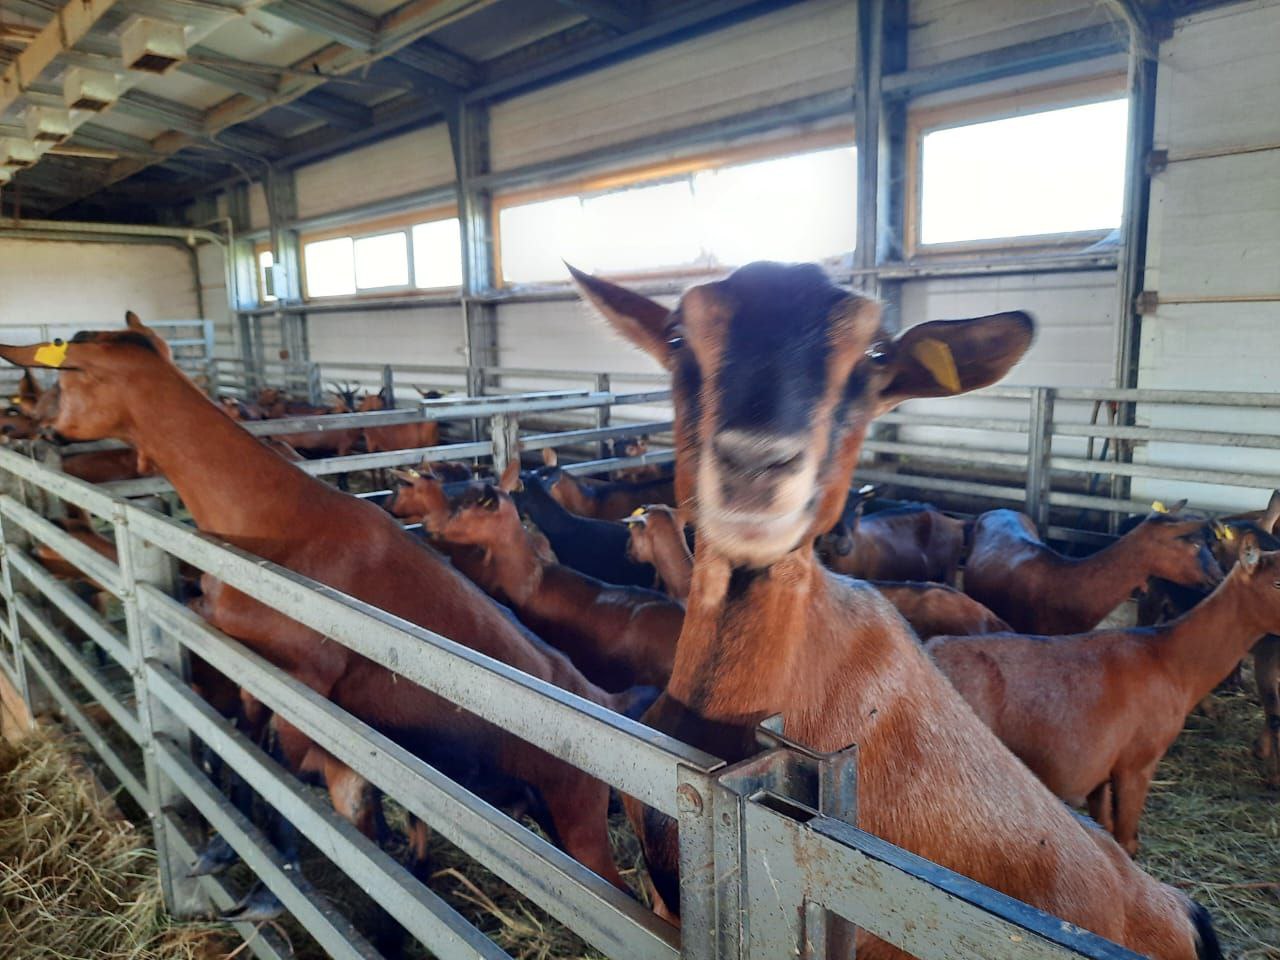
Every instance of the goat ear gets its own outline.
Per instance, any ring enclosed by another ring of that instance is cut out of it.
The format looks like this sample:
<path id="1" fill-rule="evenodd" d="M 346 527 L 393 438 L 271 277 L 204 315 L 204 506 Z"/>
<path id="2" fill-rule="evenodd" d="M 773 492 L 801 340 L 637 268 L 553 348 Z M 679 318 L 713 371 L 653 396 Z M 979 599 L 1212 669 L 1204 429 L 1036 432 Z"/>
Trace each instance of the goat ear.
<path id="1" fill-rule="evenodd" d="M 509 494 L 518 488 L 520 480 L 520 460 L 512 458 L 507 464 L 499 480 L 498 489 Z"/>
<path id="2" fill-rule="evenodd" d="M 172 352 L 167 342 L 150 328 L 143 323 L 137 314 L 130 310 L 126 312 L 125 319 L 126 325 L 129 330 L 142 334 L 152 341 L 160 355 L 166 360 L 172 362 Z"/>
<path id="3" fill-rule="evenodd" d="M 972 319 L 928 322 L 910 328 L 889 347 L 887 363 L 893 373 L 878 397 L 877 415 L 886 412 L 907 399 L 952 396 L 988 386 L 1002 379 L 1031 346 L 1034 336 L 1034 322 L 1027 313 L 1009 312 Z"/>
<path id="4" fill-rule="evenodd" d="M 591 302 L 618 333 L 652 356 L 666 368 L 670 369 L 671 357 L 664 330 L 671 311 L 660 304 L 626 288 L 591 276 L 567 264 L 566 265 L 584 297 Z"/>
<path id="5" fill-rule="evenodd" d="M 1266 510 L 1262 518 L 1260 519 L 1259 524 L 1265 531 L 1275 533 L 1277 522 L 1280 522 L 1280 490 L 1275 490 L 1271 496 Z"/>
<path id="6" fill-rule="evenodd" d="M 1251 532 L 1244 535 L 1240 546 L 1238 563 L 1244 570 L 1246 574 L 1251 576 L 1256 570 L 1260 559 L 1261 553 L 1256 536 Z"/>

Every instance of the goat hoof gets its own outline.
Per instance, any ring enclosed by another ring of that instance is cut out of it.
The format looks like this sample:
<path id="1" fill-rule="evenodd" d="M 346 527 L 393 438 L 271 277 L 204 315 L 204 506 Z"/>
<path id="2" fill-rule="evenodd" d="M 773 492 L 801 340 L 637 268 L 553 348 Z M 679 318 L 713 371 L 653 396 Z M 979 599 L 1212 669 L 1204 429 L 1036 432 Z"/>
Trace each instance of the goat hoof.
<path id="1" fill-rule="evenodd" d="M 271 890 L 262 883 L 258 883 L 234 906 L 219 916 L 218 920 L 226 922 L 249 922 L 253 923 L 268 922 L 278 919 L 284 912 L 283 905 Z"/>
<path id="2" fill-rule="evenodd" d="M 211 839 L 199 853 L 196 861 L 188 875 L 188 879 L 214 875 L 221 873 L 231 865 L 238 861 L 239 857 L 234 849 L 221 834 L 215 833 Z"/>

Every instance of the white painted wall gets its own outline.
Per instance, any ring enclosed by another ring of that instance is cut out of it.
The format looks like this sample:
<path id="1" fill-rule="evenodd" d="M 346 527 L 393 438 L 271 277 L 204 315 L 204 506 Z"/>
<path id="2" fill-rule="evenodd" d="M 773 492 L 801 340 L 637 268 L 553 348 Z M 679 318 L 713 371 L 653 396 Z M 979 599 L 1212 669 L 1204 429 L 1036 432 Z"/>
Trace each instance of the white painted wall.
<path id="1" fill-rule="evenodd" d="M 1229 6 L 1180 21 L 1160 52 L 1155 139 L 1175 160 L 1179 155 L 1267 147 L 1253 152 L 1175 162 L 1153 179 L 1146 287 L 1164 298 L 1280 294 L 1280 123 L 1274 100 L 1280 85 L 1280 2 L 1259 0 Z M 1167 304 L 1143 318 L 1138 385 L 1149 388 L 1276 392 L 1280 385 L 1275 358 L 1280 355 L 1280 304 L 1273 302 Z M 1156 426 L 1280 434 L 1280 409 L 1240 412 L 1207 407 L 1174 409 L 1152 405 L 1138 409 L 1139 421 Z M 1280 486 L 1280 453 L 1154 443 L 1136 455 L 1155 464 L 1274 473 Z M 1135 485 L 1138 496 L 1187 497 L 1209 506 L 1249 510 L 1265 503 L 1266 493 L 1242 488 L 1150 481 Z"/>
<path id="2" fill-rule="evenodd" d="M 678 129 L 831 90 L 851 90 L 854 78 L 856 7 L 845 0 L 813 0 L 495 105 L 490 114 L 491 162 L 493 170 L 504 170 Z"/>
<path id="3" fill-rule="evenodd" d="M 343 363 L 368 363 L 402 365 L 466 365 L 461 311 L 452 307 L 421 307 L 402 311 L 350 312 L 309 315 L 309 340 L 312 360 L 320 364 L 326 390 L 331 380 L 350 380 L 370 385 L 378 382 L 379 373 L 344 368 Z M 412 385 L 419 380 L 425 386 L 464 387 L 466 377 L 406 376 L 398 392 L 407 397 L 413 394 Z"/>
<path id="4" fill-rule="evenodd" d="M 188 251 L 169 245 L 151 244 L 76 243 L 64 241 L 0 240 L 0 326 L 15 329 L 5 335 L 38 337 L 42 325 L 54 336 L 66 336 L 82 329 L 101 329 L 122 326 L 125 312 L 131 309 L 144 319 L 189 319 L 198 316 L 194 273 Z"/>
<path id="5" fill-rule="evenodd" d="M 911 68 L 924 67 L 1005 46 L 1025 42 L 1104 23 L 1118 23 L 1119 17 L 1109 4 L 1092 0 L 938 0 L 911 0 L 908 60 Z"/>
<path id="6" fill-rule="evenodd" d="M 441 124 L 415 131 L 299 168 L 296 173 L 298 216 L 305 218 L 413 193 L 422 190 L 452 183 L 454 179 L 453 161 L 447 126 Z"/>

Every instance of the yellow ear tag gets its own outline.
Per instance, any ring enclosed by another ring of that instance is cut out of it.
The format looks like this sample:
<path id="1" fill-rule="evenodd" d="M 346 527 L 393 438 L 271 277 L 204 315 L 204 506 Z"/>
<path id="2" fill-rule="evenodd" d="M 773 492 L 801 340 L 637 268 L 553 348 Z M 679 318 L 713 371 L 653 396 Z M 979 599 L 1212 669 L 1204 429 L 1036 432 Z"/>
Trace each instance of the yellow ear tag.
<path id="1" fill-rule="evenodd" d="M 19 404 L 23 398 L 20 395 L 15 395 L 11 397 L 11 404 Z"/>
<path id="2" fill-rule="evenodd" d="M 1231 541 L 1235 539 L 1235 533 L 1233 529 L 1228 526 L 1224 526 L 1223 530 L 1224 532 L 1224 539 L 1227 541 Z"/>
<path id="3" fill-rule="evenodd" d="M 61 366 L 65 361 L 69 346 L 66 342 L 56 341 L 54 343 L 46 344 L 37 348 L 33 357 L 34 362 L 44 366 L 56 368 Z"/>
<path id="4" fill-rule="evenodd" d="M 960 392 L 962 388 L 959 375 L 951 349 L 945 342 L 931 338 L 927 338 L 914 345 L 910 353 L 928 370 L 938 384 L 955 393 Z"/>
<path id="5" fill-rule="evenodd" d="M 1157 500 L 1152 502 L 1152 511 L 1161 514 L 1166 514 L 1169 512 L 1167 506 L 1161 501 Z"/>
<path id="6" fill-rule="evenodd" d="M 636 507 L 632 512 L 630 516 L 635 517 L 639 517 L 644 515 L 646 511 L 644 507 Z"/>

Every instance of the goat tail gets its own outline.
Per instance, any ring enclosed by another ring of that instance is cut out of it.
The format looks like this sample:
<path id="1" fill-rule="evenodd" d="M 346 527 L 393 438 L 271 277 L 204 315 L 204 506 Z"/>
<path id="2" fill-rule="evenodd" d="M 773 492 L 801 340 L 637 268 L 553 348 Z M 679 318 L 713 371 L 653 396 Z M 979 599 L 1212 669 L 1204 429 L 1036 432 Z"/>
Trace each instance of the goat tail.
<path id="1" fill-rule="evenodd" d="M 1188 914 L 1195 930 L 1197 955 L 1198 960 L 1223 960 L 1224 956 L 1209 912 L 1198 901 L 1190 900 L 1188 907 Z"/>

